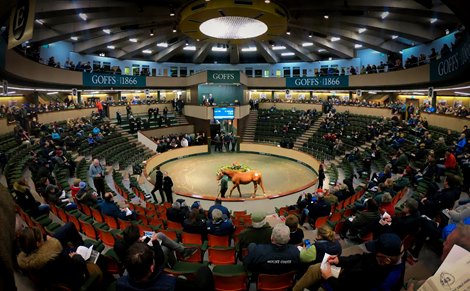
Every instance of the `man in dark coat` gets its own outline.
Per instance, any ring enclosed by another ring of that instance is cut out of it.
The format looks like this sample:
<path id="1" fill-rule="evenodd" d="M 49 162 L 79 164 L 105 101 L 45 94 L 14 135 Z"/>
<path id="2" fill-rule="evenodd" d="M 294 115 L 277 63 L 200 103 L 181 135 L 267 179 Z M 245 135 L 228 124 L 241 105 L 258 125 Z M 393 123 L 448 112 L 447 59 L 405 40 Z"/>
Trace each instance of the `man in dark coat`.
<path id="1" fill-rule="evenodd" d="M 157 202 L 157 199 L 154 192 L 159 191 L 160 195 L 162 199 L 161 203 L 163 203 L 165 200 L 163 189 L 163 174 L 161 170 L 160 171 L 160 166 L 157 166 L 156 169 L 156 176 L 155 185 L 151 193 L 154 199 L 155 203 Z"/>

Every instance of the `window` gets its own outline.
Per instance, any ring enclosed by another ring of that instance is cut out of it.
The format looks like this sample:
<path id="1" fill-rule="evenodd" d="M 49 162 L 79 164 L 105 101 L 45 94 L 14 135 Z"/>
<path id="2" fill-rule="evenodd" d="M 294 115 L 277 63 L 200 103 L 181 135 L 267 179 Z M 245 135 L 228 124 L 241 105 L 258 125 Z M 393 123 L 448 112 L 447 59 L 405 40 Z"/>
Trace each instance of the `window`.
<path id="1" fill-rule="evenodd" d="M 93 61 L 93 71 L 99 71 L 99 70 L 101 66 L 101 62 L 99 61 Z"/>
<path id="2" fill-rule="evenodd" d="M 293 77 L 300 77 L 300 67 L 293 67 Z"/>
<path id="3" fill-rule="evenodd" d="M 177 77 L 178 75 L 178 67 L 170 67 L 170 77 Z"/>
<path id="4" fill-rule="evenodd" d="M 302 76 L 305 77 L 307 76 L 307 69 L 303 69 L 302 72 Z"/>
<path id="5" fill-rule="evenodd" d="M 264 70 L 264 77 L 270 77 L 270 70 Z"/>
<path id="6" fill-rule="evenodd" d="M 124 72 L 125 75 L 130 75 L 130 68 L 129 67 L 125 67 Z"/>
<path id="7" fill-rule="evenodd" d="M 248 67 L 246 68 L 245 69 L 245 73 L 247 76 L 248 77 L 252 77 L 253 75 L 253 68 Z"/>
<path id="8" fill-rule="evenodd" d="M 195 75 L 193 74 L 195 73 L 193 69 L 190 69 L 189 72 L 190 77 L 191 75 Z"/>
<path id="9" fill-rule="evenodd" d="M 180 77 L 186 77 L 187 75 L 187 67 L 180 67 Z"/>
<path id="10" fill-rule="evenodd" d="M 276 77 L 279 77 L 277 78 L 282 77 L 281 74 L 281 70 L 276 70 Z"/>
<path id="11" fill-rule="evenodd" d="M 156 68 L 152 68 L 151 70 L 152 74 L 152 76 L 156 76 L 157 74 L 157 69 Z"/>
<path id="12" fill-rule="evenodd" d="M 103 70 L 106 72 L 110 72 L 111 70 L 111 63 L 109 62 L 103 62 Z"/>
<path id="13" fill-rule="evenodd" d="M 139 75 L 140 73 L 140 65 L 134 64 L 132 64 L 132 75 Z"/>
<path id="14" fill-rule="evenodd" d="M 283 76 L 286 77 L 291 77 L 291 72 L 290 67 L 284 67 L 283 70 Z"/>
<path id="15" fill-rule="evenodd" d="M 142 65 L 142 68 L 141 75 L 148 76 L 150 71 L 149 65 Z"/>
<path id="16" fill-rule="evenodd" d="M 262 70 L 260 69 L 256 69 L 255 72 L 255 77 L 259 78 L 262 77 Z"/>

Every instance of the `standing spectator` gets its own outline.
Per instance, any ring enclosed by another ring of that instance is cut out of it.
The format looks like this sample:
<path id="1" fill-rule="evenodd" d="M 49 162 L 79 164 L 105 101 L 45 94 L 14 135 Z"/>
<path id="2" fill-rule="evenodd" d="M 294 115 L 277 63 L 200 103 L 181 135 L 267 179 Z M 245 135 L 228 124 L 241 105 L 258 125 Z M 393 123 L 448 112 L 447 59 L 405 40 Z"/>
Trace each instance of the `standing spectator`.
<path id="1" fill-rule="evenodd" d="M 158 191 L 162 199 L 161 203 L 163 204 L 165 201 L 163 189 L 163 173 L 160 169 L 160 166 L 157 166 L 156 169 L 156 176 L 154 188 L 152 189 L 151 193 L 154 199 L 154 202 L 157 203 L 158 201 L 155 195 L 155 192 Z"/>
<path id="2" fill-rule="evenodd" d="M 102 119 L 104 117 L 104 113 L 103 106 L 102 102 L 99 99 L 96 103 L 96 106 L 98 110 L 99 115 Z"/>
<path id="3" fill-rule="evenodd" d="M 163 180 L 163 189 L 165 193 L 167 200 L 168 201 L 166 202 L 173 203 L 172 191 L 173 183 L 172 179 L 171 178 L 168 174 L 169 173 L 165 172 Z"/>
<path id="4" fill-rule="evenodd" d="M 116 112 L 116 117 L 118 125 L 121 125 L 122 121 L 122 118 L 119 110 L 117 111 Z"/>
<path id="5" fill-rule="evenodd" d="M 105 171 L 103 167 L 101 165 L 98 159 L 94 159 L 92 163 L 89 168 L 89 177 L 92 178 L 94 186 L 98 194 L 102 199 L 105 193 L 105 179 L 104 181 L 105 175 Z"/>
<path id="6" fill-rule="evenodd" d="M 325 176 L 323 164 L 321 164 L 319 165 L 318 178 L 318 188 L 316 189 L 323 189 L 323 183 L 326 176 Z"/>

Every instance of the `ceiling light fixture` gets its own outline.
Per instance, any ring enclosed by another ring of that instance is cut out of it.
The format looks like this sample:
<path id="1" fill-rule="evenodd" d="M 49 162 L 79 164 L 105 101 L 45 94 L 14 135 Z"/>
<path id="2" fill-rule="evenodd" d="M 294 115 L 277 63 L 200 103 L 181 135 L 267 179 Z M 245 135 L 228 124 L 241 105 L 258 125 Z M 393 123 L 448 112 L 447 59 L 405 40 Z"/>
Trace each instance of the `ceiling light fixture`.
<path id="1" fill-rule="evenodd" d="M 339 37 L 332 37 L 331 40 L 333 42 L 339 41 L 341 38 Z"/>
<path id="2" fill-rule="evenodd" d="M 353 46 L 357 49 L 358 48 L 362 48 L 362 45 L 360 44 L 356 44 Z"/>
<path id="3" fill-rule="evenodd" d="M 470 96 L 470 93 L 455 91 L 454 90 L 454 94 L 468 96 Z"/>
<path id="4" fill-rule="evenodd" d="M 159 42 L 161 43 L 157 43 L 157 47 L 164 47 L 164 48 L 168 47 L 168 43 L 166 42 Z"/>
<path id="5" fill-rule="evenodd" d="M 142 50 L 142 53 L 147 54 L 152 54 L 152 50 L 145 49 L 147 50 Z"/>
<path id="6" fill-rule="evenodd" d="M 130 38 L 129 41 L 132 42 L 136 43 L 138 40 L 135 38 Z"/>
<path id="7" fill-rule="evenodd" d="M 150 35 L 149 33 L 150 36 L 154 36 L 154 31 L 152 28 L 150 31 Z"/>
<path id="8" fill-rule="evenodd" d="M 383 12 L 381 14 L 381 19 L 385 19 L 388 15 L 389 16 L 390 13 L 387 11 Z"/>
<path id="9" fill-rule="evenodd" d="M 168 14 L 172 17 L 174 17 L 175 16 L 175 12 L 173 8 L 170 8 L 170 14 Z"/>
<path id="10" fill-rule="evenodd" d="M 286 32 L 287 35 L 291 35 L 291 32 L 289 28 Z"/>
<path id="11" fill-rule="evenodd" d="M 296 54 L 293 52 L 285 52 L 280 54 L 282 55 L 280 56 L 293 56 Z"/>
<path id="12" fill-rule="evenodd" d="M 326 49 L 319 49 L 318 52 L 326 52 Z"/>
<path id="13" fill-rule="evenodd" d="M 244 52 L 256 52 L 257 50 L 257 48 L 255 47 L 250 47 L 246 48 L 242 48 L 241 51 Z"/>
<path id="14" fill-rule="evenodd" d="M 177 30 L 176 26 L 174 26 L 172 32 L 175 33 L 177 32 Z"/>
<path id="15" fill-rule="evenodd" d="M 449 29 L 446 29 L 445 32 L 447 36 L 450 32 Z"/>
<path id="16" fill-rule="evenodd" d="M 304 42 L 303 44 L 302 42 L 302 47 L 309 47 L 315 45 L 311 42 Z"/>
<path id="17" fill-rule="evenodd" d="M 310 38 L 314 37 L 313 36 L 311 32 L 310 32 L 308 36 Z"/>
<path id="18" fill-rule="evenodd" d="M 79 13 L 79 15 L 78 15 L 82 20 L 87 21 L 88 16 L 84 13 Z"/>
<path id="19" fill-rule="evenodd" d="M 265 3 L 268 4 L 270 3 L 270 0 L 265 0 Z"/>
<path id="20" fill-rule="evenodd" d="M 392 35 L 392 39 L 397 39 L 399 37 L 396 35 Z"/>
<path id="21" fill-rule="evenodd" d="M 331 61 L 332 59 L 332 57 L 328 57 L 330 58 L 327 60 Z"/>
<path id="22" fill-rule="evenodd" d="M 76 36 L 71 36 L 70 39 L 74 41 L 77 41 L 78 39 L 78 37 Z"/>
<path id="23" fill-rule="evenodd" d="M 227 50 L 227 48 L 223 46 L 221 47 L 217 46 L 213 46 L 212 49 L 213 52 L 226 52 Z"/>
<path id="24" fill-rule="evenodd" d="M 45 93 L 48 95 L 52 95 L 60 93 L 56 91 L 52 92 Z"/>
<path id="25" fill-rule="evenodd" d="M 368 29 L 364 28 L 360 28 L 359 30 L 358 28 L 358 31 L 360 34 L 366 31 Z"/>
<path id="26" fill-rule="evenodd" d="M 101 57 L 105 57 L 105 53 L 99 53 L 100 58 Z"/>
<path id="27" fill-rule="evenodd" d="M 115 46 L 111 45 L 108 45 L 107 48 L 113 50 L 115 49 Z"/>
<path id="28" fill-rule="evenodd" d="M 436 23 L 438 19 L 436 18 L 431 18 L 430 21 L 431 24 L 435 23 L 435 21 Z"/>
<path id="29" fill-rule="evenodd" d="M 44 25 L 44 20 L 40 19 L 36 19 L 35 22 L 41 25 Z"/>
<path id="30" fill-rule="evenodd" d="M 102 31 L 107 34 L 110 34 L 111 32 L 111 30 L 109 29 L 103 29 Z"/>
<path id="31" fill-rule="evenodd" d="M 283 50 L 287 48 L 284 46 L 274 46 L 273 44 L 272 49 L 273 50 Z"/>
<path id="32" fill-rule="evenodd" d="M 182 49 L 184 50 L 189 51 L 196 51 L 196 47 L 194 46 L 186 46 Z"/>
<path id="33" fill-rule="evenodd" d="M 187 42 L 186 40 L 185 45 L 188 46 L 189 44 L 188 40 Z"/>
<path id="34" fill-rule="evenodd" d="M 199 30 L 204 34 L 210 37 L 218 39 L 245 39 L 257 37 L 264 34 L 268 29 L 267 25 L 263 22 L 259 20 L 247 17 L 233 16 L 224 16 L 210 19 L 204 22 L 199 26 Z"/>
<path id="35" fill-rule="evenodd" d="M 324 15 L 324 19 L 329 19 L 329 15 Z"/>

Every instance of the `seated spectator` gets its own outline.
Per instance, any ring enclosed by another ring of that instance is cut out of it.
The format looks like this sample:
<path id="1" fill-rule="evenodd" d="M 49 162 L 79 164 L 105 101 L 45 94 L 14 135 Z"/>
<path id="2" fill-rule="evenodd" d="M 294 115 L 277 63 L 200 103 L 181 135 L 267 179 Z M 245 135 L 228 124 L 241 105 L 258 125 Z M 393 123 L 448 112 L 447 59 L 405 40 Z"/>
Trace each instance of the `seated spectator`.
<path id="1" fill-rule="evenodd" d="M 331 209 L 331 205 L 324 200 L 323 192 L 317 192 L 312 198 L 312 200 L 310 204 L 307 208 L 308 212 L 308 223 L 314 227 L 316 222 L 317 218 L 325 216 L 330 215 Z"/>
<path id="2" fill-rule="evenodd" d="M 456 153 L 458 155 L 462 154 L 464 151 L 465 147 L 467 144 L 467 139 L 465 134 L 463 133 L 462 133 L 459 138 L 456 144 L 455 154 Z"/>
<path id="3" fill-rule="evenodd" d="M 92 191 L 89 189 L 87 189 L 87 184 L 83 181 L 79 183 L 79 190 L 75 197 L 78 202 L 79 203 L 87 205 L 91 207 L 97 206 L 99 201 L 101 201 L 100 197 L 99 199 L 97 193 Z"/>
<path id="4" fill-rule="evenodd" d="M 193 209 L 197 211 L 200 219 L 206 220 L 206 217 L 205 212 L 201 205 L 200 201 L 195 201 L 191 206 L 191 212 Z M 230 217 L 225 217 L 228 218 Z"/>
<path id="5" fill-rule="evenodd" d="M 161 248 L 157 239 L 152 241 L 152 248 L 142 242 L 135 242 L 128 250 L 126 258 L 124 262 L 128 275 L 118 278 L 116 290 L 123 291 L 152 290 L 174 290 L 178 291 L 191 290 L 200 291 L 209 290 L 213 290 L 212 274 L 210 270 L 207 266 L 200 268 L 197 272 L 193 281 L 187 281 L 180 278 L 176 278 L 163 272 L 163 265 L 154 260 L 155 252 L 161 252 Z"/>
<path id="6" fill-rule="evenodd" d="M 35 200 L 29 188 L 24 177 L 17 181 L 13 183 L 13 190 L 15 201 L 21 209 L 33 217 L 37 217 L 43 215 L 48 215 L 49 211 L 49 206 L 46 204 L 42 204 Z"/>
<path id="7" fill-rule="evenodd" d="M 392 202 L 392 197 L 389 192 L 385 192 L 381 197 L 381 200 L 379 204 L 379 210 L 381 214 L 384 214 L 386 211 L 390 216 L 394 216 L 395 214 L 395 206 Z"/>
<path id="8" fill-rule="evenodd" d="M 80 255 L 73 253 L 69 254 L 63 250 L 63 244 L 59 239 L 52 237 L 44 237 L 40 229 L 27 227 L 20 232 L 18 239 L 19 247 L 21 251 L 17 258 L 18 264 L 21 269 L 26 271 L 39 280 L 42 287 L 50 287 L 56 285 L 62 284 L 73 290 L 79 290 L 81 286 L 89 275 L 85 261 Z M 64 237 L 64 241 L 69 241 L 69 239 Z"/>
<path id="9" fill-rule="evenodd" d="M 47 202 L 50 203 L 54 204 L 59 207 L 63 207 L 66 210 L 70 210 L 77 209 L 77 205 L 73 202 L 72 203 L 73 200 L 66 195 L 65 191 L 61 192 L 58 186 L 48 183 L 47 187 L 45 189 L 44 197 Z"/>
<path id="10" fill-rule="evenodd" d="M 184 200 L 180 201 L 176 200 L 172 205 L 172 207 L 167 209 L 166 213 L 167 219 L 173 222 L 181 223 L 182 224 L 189 210 Z"/>
<path id="11" fill-rule="evenodd" d="M 302 263 L 307 263 L 310 265 L 321 262 L 326 252 L 327 254 L 338 256 L 342 254 L 342 248 L 340 242 L 336 238 L 335 233 L 329 225 L 325 224 L 318 229 L 315 241 L 310 248 L 303 248 L 300 252 L 300 259 Z"/>
<path id="12" fill-rule="evenodd" d="M 155 240 L 157 245 L 165 247 L 161 251 L 155 252 L 155 262 L 161 265 L 170 260 L 171 261 L 170 265 L 173 265 L 175 260 L 174 258 L 168 258 L 169 256 L 173 256 L 171 252 L 175 251 L 182 254 L 183 258 L 187 259 L 198 250 L 195 248 L 185 248 L 180 244 L 167 237 L 164 233 L 158 232 L 150 239 L 152 242 L 152 245 Z M 122 238 L 117 238 L 115 242 L 114 249 L 117 255 L 121 262 L 125 261 L 129 248 L 135 243 L 142 240 L 141 234 L 139 229 L 136 225 L 132 224 L 124 228 Z"/>
<path id="13" fill-rule="evenodd" d="M 345 238 L 349 230 L 350 237 L 354 237 L 359 235 L 364 235 L 367 233 L 362 233 L 361 230 L 367 227 L 371 224 L 380 219 L 380 214 L 378 210 L 378 205 L 374 199 L 368 199 L 366 202 L 366 210 L 357 212 L 356 215 L 351 217 L 346 220 L 340 233 L 341 238 Z"/>
<path id="14" fill-rule="evenodd" d="M 226 218 L 225 219 L 222 212 L 218 209 L 214 209 L 211 214 L 212 216 L 212 220 L 207 221 L 207 225 L 208 233 L 213 235 L 222 236 L 230 235 L 234 232 L 235 228 L 230 219 Z"/>
<path id="15" fill-rule="evenodd" d="M 110 192 L 106 192 L 104 196 L 104 200 L 100 203 L 99 202 L 99 207 L 101 211 L 102 214 L 105 215 L 113 217 L 117 219 L 128 220 L 136 220 L 137 216 L 135 212 L 131 211 L 127 208 L 128 209 L 123 209 L 119 207 L 118 206 L 114 201 L 113 194 Z"/>
<path id="16" fill-rule="evenodd" d="M 257 244 L 251 243 L 248 247 L 248 255 L 244 258 L 243 263 L 247 270 L 256 276 L 258 274 L 280 274 L 295 270 L 298 268 L 300 261 L 299 251 L 297 247 L 293 245 L 289 245 L 288 243 L 290 239 L 290 232 L 289 227 L 281 223 L 275 226 L 272 231 L 270 244 Z"/>
<path id="17" fill-rule="evenodd" d="M 294 287 L 292 291 L 301 291 L 307 288 L 310 290 L 315 290 L 320 286 L 325 290 L 398 290 L 403 286 L 402 277 L 405 267 L 405 263 L 401 260 L 402 252 L 402 247 L 400 238 L 394 234 L 382 234 L 378 240 L 367 242 L 366 247 L 369 253 L 348 256 L 344 257 L 332 256 L 328 258 L 326 268 L 320 269 L 320 263 L 311 266 Z M 331 265 L 336 265 L 342 268 L 338 278 L 333 277 L 331 271 Z"/>
<path id="18" fill-rule="evenodd" d="M 434 219 L 439 212 L 445 209 L 452 209 L 455 203 L 460 197 L 461 190 L 459 186 L 460 184 L 458 177 L 448 174 L 444 181 L 444 188 L 434 193 L 430 193 L 425 197 L 421 199 L 419 209 L 421 213 L 432 219 Z"/>
<path id="19" fill-rule="evenodd" d="M 212 218 L 212 212 L 214 209 L 218 209 L 221 210 L 223 215 L 225 215 L 226 218 L 229 218 L 230 217 L 230 213 L 228 209 L 224 206 L 222 204 L 222 200 L 220 199 L 216 199 L 214 205 L 211 206 L 208 211 L 208 219 L 211 220 Z"/>
<path id="20" fill-rule="evenodd" d="M 285 223 L 289 228 L 290 230 L 290 239 L 288 243 L 291 244 L 297 245 L 301 243 L 302 243 L 304 236 L 303 230 L 299 227 L 299 219 L 297 215 L 291 214 L 287 216 Z"/>
<path id="21" fill-rule="evenodd" d="M 443 175 L 445 170 L 454 170 L 457 166 L 457 161 L 454 155 L 451 151 L 450 149 L 447 149 L 445 153 L 444 162 L 443 164 L 436 164 L 436 180 L 440 182 L 440 176 L 442 176 Z"/>
<path id="22" fill-rule="evenodd" d="M 236 247 L 241 259 L 242 251 L 245 247 L 246 249 L 250 243 L 261 244 L 268 244 L 271 242 L 272 228 L 266 221 L 266 214 L 261 212 L 256 212 L 252 214 L 252 225 L 244 229 L 238 236 L 238 241 Z"/>
<path id="23" fill-rule="evenodd" d="M 206 221 L 200 217 L 199 212 L 197 209 L 193 209 L 189 212 L 189 216 L 183 221 L 183 231 L 186 232 L 191 233 L 200 234 L 203 240 L 207 240 L 207 230 Z"/>

